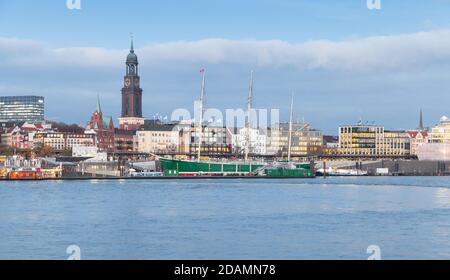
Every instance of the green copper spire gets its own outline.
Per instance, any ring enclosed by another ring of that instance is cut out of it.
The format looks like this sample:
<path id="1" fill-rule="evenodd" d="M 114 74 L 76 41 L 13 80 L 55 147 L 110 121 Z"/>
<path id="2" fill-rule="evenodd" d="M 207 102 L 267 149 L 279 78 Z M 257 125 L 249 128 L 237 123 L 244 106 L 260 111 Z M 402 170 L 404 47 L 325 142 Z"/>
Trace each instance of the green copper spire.
<path id="1" fill-rule="evenodd" d="M 96 112 L 101 113 L 102 113 L 100 101 L 99 94 L 97 97 L 97 101 Z"/>
<path id="2" fill-rule="evenodd" d="M 127 64 L 138 64 L 138 59 L 135 53 L 134 48 L 134 37 L 131 33 L 131 47 L 130 52 L 127 57 Z"/>
<path id="3" fill-rule="evenodd" d="M 425 130 L 424 122 L 423 117 L 423 111 L 421 108 L 420 110 L 419 125 L 418 130 L 423 131 Z"/>

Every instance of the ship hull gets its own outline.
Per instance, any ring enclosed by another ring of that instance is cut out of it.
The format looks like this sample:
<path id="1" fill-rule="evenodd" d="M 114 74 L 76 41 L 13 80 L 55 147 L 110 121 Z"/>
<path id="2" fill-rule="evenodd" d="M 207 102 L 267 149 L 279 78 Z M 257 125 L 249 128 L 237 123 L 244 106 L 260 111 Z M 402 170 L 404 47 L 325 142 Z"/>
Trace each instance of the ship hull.
<path id="1" fill-rule="evenodd" d="M 314 172 L 310 169 L 310 165 L 297 165 L 294 169 L 286 168 L 268 168 L 269 164 L 253 163 L 213 162 L 202 162 L 165 159 L 160 159 L 163 171 L 164 177 L 254 177 L 256 176 L 284 178 L 310 178 L 314 177 Z"/>

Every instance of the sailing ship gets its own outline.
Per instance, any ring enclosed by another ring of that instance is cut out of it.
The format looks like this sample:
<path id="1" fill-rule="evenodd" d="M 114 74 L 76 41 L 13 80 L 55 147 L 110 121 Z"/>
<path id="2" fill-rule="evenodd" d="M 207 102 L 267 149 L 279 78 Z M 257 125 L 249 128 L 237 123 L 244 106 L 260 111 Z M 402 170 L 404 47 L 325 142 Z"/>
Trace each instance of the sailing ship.
<path id="1" fill-rule="evenodd" d="M 289 178 L 315 178 L 314 163 L 297 163 L 291 162 L 292 131 L 293 103 L 293 98 L 291 104 L 291 111 L 289 140 L 289 153 L 287 162 L 258 162 L 249 159 L 250 151 L 250 143 L 251 115 L 253 99 L 253 70 L 251 74 L 247 104 L 248 116 L 246 119 L 245 151 L 245 157 L 244 161 L 231 161 L 227 160 L 217 161 L 208 161 L 202 160 L 201 150 L 203 129 L 203 121 L 205 93 L 206 70 L 202 69 L 202 82 L 200 100 L 200 117 L 197 124 L 199 133 L 197 159 L 195 160 L 184 160 L 159 158 L 163 170 L 164 176 L 169 177 L 266 177 Z"/>

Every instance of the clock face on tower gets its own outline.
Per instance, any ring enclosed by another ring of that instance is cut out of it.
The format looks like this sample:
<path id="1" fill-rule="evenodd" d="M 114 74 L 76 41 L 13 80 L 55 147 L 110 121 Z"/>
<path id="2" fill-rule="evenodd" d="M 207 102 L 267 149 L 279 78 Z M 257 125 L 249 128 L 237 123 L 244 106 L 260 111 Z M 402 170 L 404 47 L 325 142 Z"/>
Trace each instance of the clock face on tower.
<path id="1" fill-rule="evenodd" d="M 131 85 L 131 81 L 128 77 L 126 80 L 125 78 L 125 86 L 128 87 Z"/>
<path id="2" fill-rule="evenodd" d="M 135 87 L 139 87 L 139 81 L 137 78 L 134 82 Z"/>

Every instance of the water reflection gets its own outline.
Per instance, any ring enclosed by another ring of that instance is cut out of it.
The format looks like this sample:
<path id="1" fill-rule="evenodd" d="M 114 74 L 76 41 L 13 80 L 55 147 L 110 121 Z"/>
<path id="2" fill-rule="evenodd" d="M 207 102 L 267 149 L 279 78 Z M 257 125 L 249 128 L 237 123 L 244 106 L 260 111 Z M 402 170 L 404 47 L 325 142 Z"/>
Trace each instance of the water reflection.
<path id="1" fill-rule="evenodd" d="M 84 258 L 89 259 L 259 259 L 345 258 L 356 259 L 366 259 L 365 250 L 371 244 L 381 245 L 384 258 L 447 258 L 450 246 L 450 181 L 446 178 L 388 178 L 334 178 L 311 180 L 211 180 L 206 181 L 186 180 L 157 181 L 151 180 L 124 181 L 104 180 L 50 182 L 3 182 L 0 191 L 0 259 L 28 258 L 39 259 L 61 259 L 61 249 L 73 244 L 78 244 L 86 248 Z"/>
<path id="2" fill-rule="evenodd" d="M 441 208 L 450 208 L 450 189 L 446 188 L 437 188 L 435 192 L 435 201 L 437 205 Z"/>

